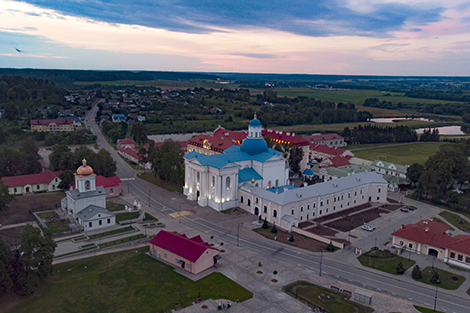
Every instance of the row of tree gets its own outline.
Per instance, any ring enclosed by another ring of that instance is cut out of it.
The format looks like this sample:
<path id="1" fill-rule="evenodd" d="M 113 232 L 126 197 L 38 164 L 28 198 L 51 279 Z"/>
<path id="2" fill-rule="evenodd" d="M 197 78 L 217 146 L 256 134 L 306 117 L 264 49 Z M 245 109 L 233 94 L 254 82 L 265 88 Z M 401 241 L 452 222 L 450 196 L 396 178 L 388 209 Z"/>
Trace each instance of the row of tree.
<path id="1" fill-rule="evenodd" d="M 39 161 L 40 157 L 38 153 L 38 149 L 34 141 L 30 136 L 23 141 L 21 148 L 17 149 L 9 149 L 0 151 L 0 177 L 33 174 L 41 172 L 42 167 Z"/>
<path id="2" fill-rule="evenodd" d="M 16 293 L 22 295 L 28 295 L 34 292 L 38 284 L 45 280 L 44 279 L 52 274 L 52 263 L 56 244 L 52 238 L 52 234 L 47 228 L 43 231 L 44 235 L 42 235 L 40 229 L 27 224 L 24 228 L 20 236 L 20 244 L 13 247 L 5 242 L 0 238 L 0 294 Z"/>
<path id="3" fill-rule="evenodd" d="M 407 126 L 398 125 L 394 127 L 389 126 L 385 127 L 374 125 L 369 124 L 362 126 L 363 125 L 355 126 L 351 131 L 348 126 L 343 131 L 343 136 L 345 140 L 348 144 L 358 144 L 379 143 L 402 142 L 412 142 L 417 141 L 418 137 L 416 131 Z"/>

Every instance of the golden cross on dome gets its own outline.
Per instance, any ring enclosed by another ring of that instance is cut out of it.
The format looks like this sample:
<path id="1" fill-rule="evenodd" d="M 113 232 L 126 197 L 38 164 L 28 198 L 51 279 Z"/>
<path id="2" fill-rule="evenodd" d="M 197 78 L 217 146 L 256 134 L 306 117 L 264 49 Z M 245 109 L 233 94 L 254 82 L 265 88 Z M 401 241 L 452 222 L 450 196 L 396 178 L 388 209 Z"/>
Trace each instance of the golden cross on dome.
<path id="1" fill-rule="evenodd" d="M 85 167 L 87 161 L 86 161 L 85 157 L 82 161 L 82 163 Z"/>
<path id="2" fill-rule="evenodd" d="M 256 111 L 254 114 L 254 119 L 258 118 L 257 117 Z"/>

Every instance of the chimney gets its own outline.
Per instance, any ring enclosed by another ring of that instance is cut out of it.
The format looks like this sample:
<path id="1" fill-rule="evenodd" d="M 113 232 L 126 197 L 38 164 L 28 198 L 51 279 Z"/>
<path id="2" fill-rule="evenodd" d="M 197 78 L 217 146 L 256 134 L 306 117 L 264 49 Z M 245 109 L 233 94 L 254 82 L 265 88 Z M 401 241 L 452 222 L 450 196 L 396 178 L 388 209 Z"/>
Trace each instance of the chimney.
<path id="1" fill-rule="evenodd" d="M 425 228 L 425 232 L 429 232 L 429 228 Z"/>

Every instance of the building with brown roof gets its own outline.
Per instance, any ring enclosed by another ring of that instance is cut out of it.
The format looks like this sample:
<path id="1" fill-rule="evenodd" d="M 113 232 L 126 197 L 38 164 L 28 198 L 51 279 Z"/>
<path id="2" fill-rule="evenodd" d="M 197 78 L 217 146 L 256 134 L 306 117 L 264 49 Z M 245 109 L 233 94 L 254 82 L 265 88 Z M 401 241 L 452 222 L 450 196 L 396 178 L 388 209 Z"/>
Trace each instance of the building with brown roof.
<path id="1" fill-rule="evenodd" d="M 45 132 L 64 131 L 74 131 L 74 118 L 62 118 L 60 119 L 31 119 L 30 122 L 31 127 L 31 131 Z"/>
<path id="2" fill-rule="evenodd" d="M 191 238 L 189 238 L 184 234 L 178 234 L 162 230 L 150 241 L 150 255 L 151 255 L 160 260 L 170 263 L 176 267 L 180 267 L 190 273 L 197 274 L 215 265 L 221 257 L 219 255 L 219 250 L 210 246 L 208 243 L 204 242 L 199 235 Z"/>
<path id="3" fill-rule="evenodd" d="M 10 194 L 19 195 L 29 193 L 49 191 L 53 191 L 57 190 L 61 180 L 59 177 L 61 171 L 56 172 L 52 172 L 46 169 L 42 173 L 25 175 L 6 177 L 1 178 L 4 184 L 8 186 Z"/>
<path id="4" fill-rule="evenodd" d="M 347 146 L 347 144 L 344 140 L 344 138 L 335 133 L 330 133 L 332 134 L 314 134 L 307 136 L 306 136 L 301 137 L 311 143 L 324 145 L 330 147 L 342 147 Z"/>

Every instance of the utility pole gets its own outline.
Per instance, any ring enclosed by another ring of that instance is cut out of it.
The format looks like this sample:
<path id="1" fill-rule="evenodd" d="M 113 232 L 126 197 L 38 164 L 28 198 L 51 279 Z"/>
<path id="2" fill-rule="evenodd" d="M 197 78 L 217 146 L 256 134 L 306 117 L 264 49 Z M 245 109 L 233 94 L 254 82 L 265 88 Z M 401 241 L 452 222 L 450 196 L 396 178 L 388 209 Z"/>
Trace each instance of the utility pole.
<path id="1" fill-rule="evenodd" d="M 148 198 L 149 204 L 149 209 L 151 207 L 151 203 L 150 194 L 150 188 L 149 190 L 149 194 Z"/>
<path id="2" fill-rule="evenodd" d="M 436 291 L 434 305 L 434 311 L 436 311 L 437 299 L 438 288 L 436 285 Z"/>
<path id="3" fill-rule="evenodd" d="M 321 251 L 321 257 L 319 267 L 320 273 L 319 271 L 319 276 L 322 276 L 322 260 L 323 248 Z"/>

